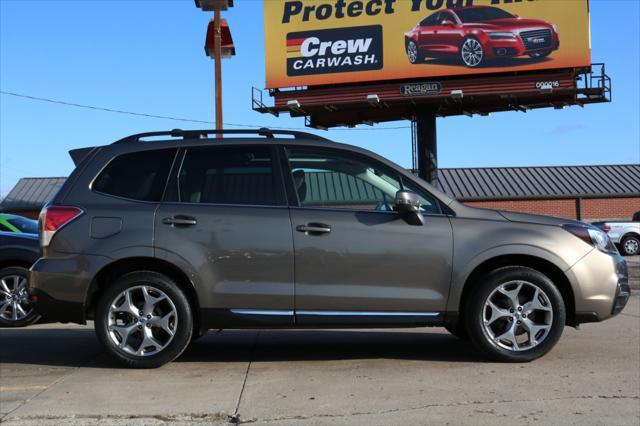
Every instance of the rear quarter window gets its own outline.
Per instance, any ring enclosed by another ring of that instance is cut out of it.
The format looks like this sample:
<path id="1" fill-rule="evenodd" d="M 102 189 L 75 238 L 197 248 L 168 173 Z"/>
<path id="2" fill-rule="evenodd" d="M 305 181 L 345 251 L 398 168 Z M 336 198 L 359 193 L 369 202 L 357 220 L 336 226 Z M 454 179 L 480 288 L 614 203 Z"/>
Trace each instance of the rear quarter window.
<path id="1" fill-rule="evenodd" d="M 176 149 L 164 149 L 123 154 L 113 159 L 94 181 L 92 189 L 97 192 L 140 201 L 161 201 L 166 182 L 176 153 Z"/>

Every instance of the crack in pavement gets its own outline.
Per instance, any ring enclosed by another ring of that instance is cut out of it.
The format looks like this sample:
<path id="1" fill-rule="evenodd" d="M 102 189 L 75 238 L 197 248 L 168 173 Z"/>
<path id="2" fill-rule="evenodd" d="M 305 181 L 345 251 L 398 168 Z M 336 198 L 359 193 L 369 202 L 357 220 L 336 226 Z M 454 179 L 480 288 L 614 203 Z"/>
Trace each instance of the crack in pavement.
<path id="1" fill-rule="evenodd" d="M 501 404 L 528 402 L 544 402 L 568 400 L 595 399 L 623 399 L 640 400 L 640 396 L 608 395 L 584 395 L 581 396 L 533 399 L 513 400 L 472 401 L 468 401 L 449 403 L 433 404 L 429 404 L 411 407 L 382 410 L 366 412 L 358 412 L 338 414 L 324 413 L 308 415 L 286 416 L 267 419 L 258 419 L 256 418 L 240 421 L 240 424 L 246 424 L 260 422 L 260 423 L 296 420 L 308 420 L 316 418 L 332 418 L 351 417 L 367 415 L 378 415 L 413 411 L 430 408 L 445 407 L 454 407 L 478 405 Z"/>
<path id="2" fill-rule="evenodd" d="M 170 422 L 176 422 L 185 421 L 183 422 L 200 421 L 204 422 L 221 421 L 227 419 L 228 414 L 223 412 L 218 413 L 196 414 L 163 414 L 151 415 L 147 414 L 131 415 L 81 415 L 59 416 L 40 415 L 38 416 L 21 416 L 5 418 L 2 422 L 32 420 L 30 421 L 65 420 L 73 419 L 84 420 L 142 420 L 146 419 Z"/>
<path id="3" fill-rule="evenodd" d="M 245 372 L 241 388 L 234 410 L 233 414 L 227 417 L 228 422 L 233 424 L 237 424 L 241 423 L 240 418 L 239 409 L 246 384 L 247 380 L 253 360 L 256 348 L 257 348 L 258 342 L 260 336 L 261 330 L 257 330 L 255 338 L 249 354 L 249 360 Z"/>

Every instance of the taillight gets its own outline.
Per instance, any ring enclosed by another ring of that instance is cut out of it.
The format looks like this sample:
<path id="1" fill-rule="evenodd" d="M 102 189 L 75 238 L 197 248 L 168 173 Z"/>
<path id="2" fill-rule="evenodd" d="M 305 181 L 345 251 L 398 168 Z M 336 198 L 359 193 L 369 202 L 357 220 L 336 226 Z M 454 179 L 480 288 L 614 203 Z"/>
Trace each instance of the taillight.
<path id="1" fill-rule="evenodd" d="M 48 246 L 56 232 L 64 226 L 83 214 L 83 210 L 77 207 L 71 206 L 50 205 L 43 209 L 40 215 L 41 239 L 41 244 L 44 248 Z"/>
<path id="2" fill-rule="evenodd" d="M 602 230 L 607 233 L 611 230 L 611 227 L 609 225 L 605 225 L 601 227 Z"/>

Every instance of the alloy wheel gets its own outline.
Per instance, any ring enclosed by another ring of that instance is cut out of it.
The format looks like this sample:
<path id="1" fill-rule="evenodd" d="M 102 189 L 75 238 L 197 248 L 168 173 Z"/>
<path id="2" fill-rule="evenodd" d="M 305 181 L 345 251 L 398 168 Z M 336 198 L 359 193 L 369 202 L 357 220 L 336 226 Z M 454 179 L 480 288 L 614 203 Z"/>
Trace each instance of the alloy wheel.
<path id="1" fill-rule="evenodd" d="M 19 275 L 9 275 L 0 278 L 0 317 L 8 321 L 19 321 L 30 315 L 33 311 L 33 307 L 29 299 L 27 291 L 27 278 Z"/>
<path id="2" fill-rule="evenodd" d="M 412 40 L 410 43 L 409 41 L 407 48 L 407 52 L 409 59 L 411 63 L 416 63 L 418 58 L 418 50 L 416 45 Z"/>
<path id="3" fill-rule="evenodd" d="M 176 332 L 178 317 L 176 308 L 172 300 L 162 291 L 150 285 L 145 284 L 131 287 L 125 290 L 115 297 L 109 306 L 107 323 L 110 342 L 122 351 L 135 356 L 147 356 L 156 355 L 169 345 L 173 339 Z"/>
<path id="4" fill-rule="evenodd" d="M 462 46 L 461 53 L 462 59 L 465 64 L 470 67 L 474 67 L 478 66 L 481 62 L 483 58 L 483 49 L 481 44 L 476 39 L 470 38 L 465 40 Z"/>
<path id="5" fill-rule="evenodd" d="M 539 287 L 532 283 L 524 281 L 511 281 L 496 287 L 485 301 L 481 320 L 484 332 L 493 345 L 511 351 L 523 351 L 531 349 L 544 341 L 548 336 L 553 324 L 553 309 L 548 295 Z"/>

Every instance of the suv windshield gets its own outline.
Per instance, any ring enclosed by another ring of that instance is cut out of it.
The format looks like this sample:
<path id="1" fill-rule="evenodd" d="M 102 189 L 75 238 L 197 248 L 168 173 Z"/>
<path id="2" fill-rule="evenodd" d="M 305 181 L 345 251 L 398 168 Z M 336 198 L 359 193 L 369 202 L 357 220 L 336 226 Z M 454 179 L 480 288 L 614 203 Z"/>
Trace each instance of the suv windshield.
<path id="1" fill-rule="evenodd" d="M 500 19 L 506 19 L 516 17 L 509 13 L 500 9 L 492 7 L 479 7 L 477 8 L 473 8 L 459 9 L 455 11 L 459 18 L 464 23 L 474 23 Z"/>

